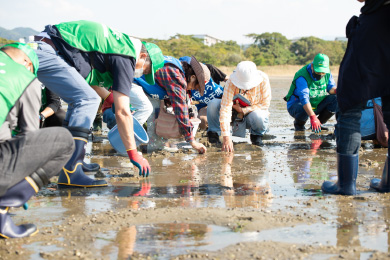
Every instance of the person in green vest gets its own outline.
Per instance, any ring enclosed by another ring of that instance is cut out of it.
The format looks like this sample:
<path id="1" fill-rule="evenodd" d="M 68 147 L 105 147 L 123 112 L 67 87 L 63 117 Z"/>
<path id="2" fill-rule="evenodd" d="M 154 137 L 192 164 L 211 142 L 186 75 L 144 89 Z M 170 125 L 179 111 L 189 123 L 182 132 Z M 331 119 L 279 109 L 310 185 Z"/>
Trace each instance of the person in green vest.
<path id="1" fill-rule="evenodd" d="M 62 98 L 69 105 L 64 123 L 73 135 L 76 147 L 74 155 L 64 167 L 59 176 L 58 185 L 62 187 L 98 187 L 107 186 L 107 182 L 103 180 L 94 180 L 85 174 L 82 166 L 85 153 L 85 148 L 90 130 L 100 103 L 100 97 L 115 105 L 115 110 L 119 133 L 126 149 L 131 162 L 139 169 L 139 175 L 148 176 L 150 169 L 148 161 L 137 152 L 133 128 L 133 120 L 130 110 L 130 91 L 134 77 L 139 77 L 144 74 L 147 81 L 154 85 L 154 73 L 164 65 L 163 55 L 159 47 L 152 43 L 143 42 L 100 23 L 81 20 L 82 21 L 66 22 L 54 25 L 47 25 L 44 31 L 35 37 L 35 42 L 38 46 L 36 50 L 41 65 L 38 71 L 38 79 L 50 90 Z M 113 93 L 108 95 L 107 88 L 113 88 Z"/>
<path id="2" fill-rule="evenodd" d="M 326 123 L 335 113 L 337 108 L 336 85 L 329 68 L 329 59 L 327 55 L 319 53 L 315 57 L 312 63 L 306 65 L 299 70 L 295 75 L 287 95 L 284 99 L 287 101 L 287 109 L 290 115 L 295 119 L 294 126 L 296 131 L 301 131 L 305 130 L 305 123 L 310 116 L 311 128 L 313 132 L 320 132 L 321 128 L 327 130 L 321 125 Z"/>
<path id="3" fill-rule="evenodd" d="M 73 154 L 74 146 L 72 137 L 68 130 L 59 126 L 45 129 L 39 129 L 39 111 L 41 104 L 41 84 L 36 78 L 36 73 L 39 67 L 38 59 L 34 51 L 28 45 L 20 43 L 14 43 L 3 46 L 0 51 L 0 163 L 0 238 L 19 238 L 33 235 L 39 232 L 34 224 L 24 224 L 16 226 L 13 222 L 9 213 L 10 208 L 23 206 L 27 209 L 26 202 L 44 186 L 48 184 L 51 177 L 57 174 Z M 13 130 L 18 127 L 18 135 L 12 136 Z"/>

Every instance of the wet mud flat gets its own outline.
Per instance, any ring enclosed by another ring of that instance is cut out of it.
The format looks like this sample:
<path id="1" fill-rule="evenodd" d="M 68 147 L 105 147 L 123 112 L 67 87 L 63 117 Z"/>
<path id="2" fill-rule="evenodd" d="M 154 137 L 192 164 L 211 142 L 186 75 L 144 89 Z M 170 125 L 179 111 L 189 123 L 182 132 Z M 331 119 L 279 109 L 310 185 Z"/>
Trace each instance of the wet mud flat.
<path id="1" fill-rule="evenodd" d="M 189 149 L 176 153 L 164 151 L 146 154 L 152 168 L 152 173 L 148 179 L 139 178 L 127 158 L 116 154 L 107 140 L 107 131 L 95 134 L 95 143 L 89 144 L 87 160 L 98 163 L 103 167 L 102 171 L 91 175 L 107 179 L 110 187 L 91 189 L 58 189 L 54 182 L 30 200 L 28 210 L 12 209 L 14 223 L 35 223 L 41 232 L 31 238 L 0 240 L 0 259 L 240 259 L 381 259 L 390 258 L 390 194 L 378 194 L 369 189 L 369 179 L 381 176 L 387 149 L 375 148 L 370 141 L 363 142 L 360 154 L 360 165 L 357 186 L 359 193 L 355 196 L 326 196 L 319 190 L 324 180 L 336 180 L 336 146 L 333 133 L 335 120 L 330 120 L 327 124 L 331 130 L 314 135 L 308 130 L 301 132 L 293 132 L 293 119 L 288 115 L 283 97 L 287 92 L 292 77 L 271 77 L 273 99 L 271 104 L 270 131 L 264 139 L 265 147 L 255 147 L 249 144 L 247 139 L 235 139 L 235 154 L 220 153 L 220 147 L 208 145 L 205 132 L 199 132 L 197 137 L 208 146 L 208 154 L 200 155 Z"/>

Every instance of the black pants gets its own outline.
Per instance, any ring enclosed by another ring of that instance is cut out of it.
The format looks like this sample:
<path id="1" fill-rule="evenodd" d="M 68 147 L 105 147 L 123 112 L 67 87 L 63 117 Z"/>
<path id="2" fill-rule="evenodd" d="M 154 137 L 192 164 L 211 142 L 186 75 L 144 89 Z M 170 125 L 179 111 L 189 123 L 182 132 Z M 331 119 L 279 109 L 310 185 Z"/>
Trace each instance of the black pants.
<path id="1" fill-rule="evenodd" d="M 51 127 L 30 132 L 8 140 L 0 144 L 0 196 L 4 194 L 7 190 L 27 176 L 31 175 L 35 171 L 40 168 L 44 170 L 49 178 L 58 174 L 67 161 L 69 160 L 74 150 L 74 142 L 70 133 L 67 129 L 60 127 Z"/>

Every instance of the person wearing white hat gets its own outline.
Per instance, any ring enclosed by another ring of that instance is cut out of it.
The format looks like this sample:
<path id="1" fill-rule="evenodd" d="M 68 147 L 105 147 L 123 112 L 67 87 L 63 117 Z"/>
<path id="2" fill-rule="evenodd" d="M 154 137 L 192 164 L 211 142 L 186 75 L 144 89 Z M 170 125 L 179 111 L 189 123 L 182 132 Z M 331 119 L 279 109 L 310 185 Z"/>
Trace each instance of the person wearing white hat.
<path id="1" fill-rule="evenodd" d="M 232 111 L 237 115 L 233 122 L 233 136 L 245 137 L 246 129 L 250 129 L 250 137 L 252 144 L 260 146 L 263 144 L 262 137 L 268 130 L 269 120 L 269 109 L 271 98 L 271 89 L 268 76 L 263 72 L 257 69 L 255 63 L 248 61 L 242 61 L 237 66 L 235 70 L 226 84 L 222 99 L 214 99 L 208 105 L 207 117 L 209 122 L 208 137 L 210 143 L 219 143 L 219 134 L 223 137 L 222 151 L 232 152 L 234 151 L 229 129 Z M 234 100 L 238 96 L 240 97 L 234 101 Z"/>

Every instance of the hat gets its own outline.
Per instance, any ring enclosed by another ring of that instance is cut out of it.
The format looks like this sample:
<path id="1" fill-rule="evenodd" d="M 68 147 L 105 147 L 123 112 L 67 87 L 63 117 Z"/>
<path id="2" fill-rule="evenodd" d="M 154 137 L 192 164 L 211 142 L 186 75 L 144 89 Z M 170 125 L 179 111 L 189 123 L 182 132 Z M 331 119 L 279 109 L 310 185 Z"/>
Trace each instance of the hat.
<path id="1" fill-rule="evenodd" d="M 28 56 L 33 65 L 33 70 L 36 77 L 39 66 L 39 61 L 37 56 L 34 50 L 27 44 L 18 42 L 16 42 L 2 46 L 5 47 L 10 46 L 21 50 Z"/>
<path id="2" fill-rule="evenodd" d="M 145 80 L 148 84 L 153 85 L 155 84 L 154 76 L 155 72 L 164 66 L 164 57 L 160 48 L 155 44 L 148 42 L 142 42 L 146 48 L 147 51 L 151 60 L 151 73 L 145 75 Z"/>
<path id="3" fill-rule="evenodd" d="M 191 66 L 195 73 L 197 79 L 199 83 L 200 89 L 200 95 L 203 96 L 205 89 L 205 84 L 210 81 L 211 75 L 210 77 L 210 72 L 207 66 L 202 63 L 201 63 L 193 56 L 191 56 L 190 66 Z"/>
<path id="4" fill-rule="evenodd" d="M 250 61 L 241 61 L 237 66 L 233 73 L 230 77 L 230 79 L 233 84 L 240 89 L 244 90 L 248 90 L 253 88 L 259 85 L 263 80 L 261 73 L 257 68 L 254 62 Z"/>
<path id="5" fill-rule="evenodd" d="M 330 73 L 329 64 L 329 58 L 327 55 L 319 53 L 319 54 L 316 55 L 313 61 L 313 67 L 315 72 L 320 73 Z"/>

